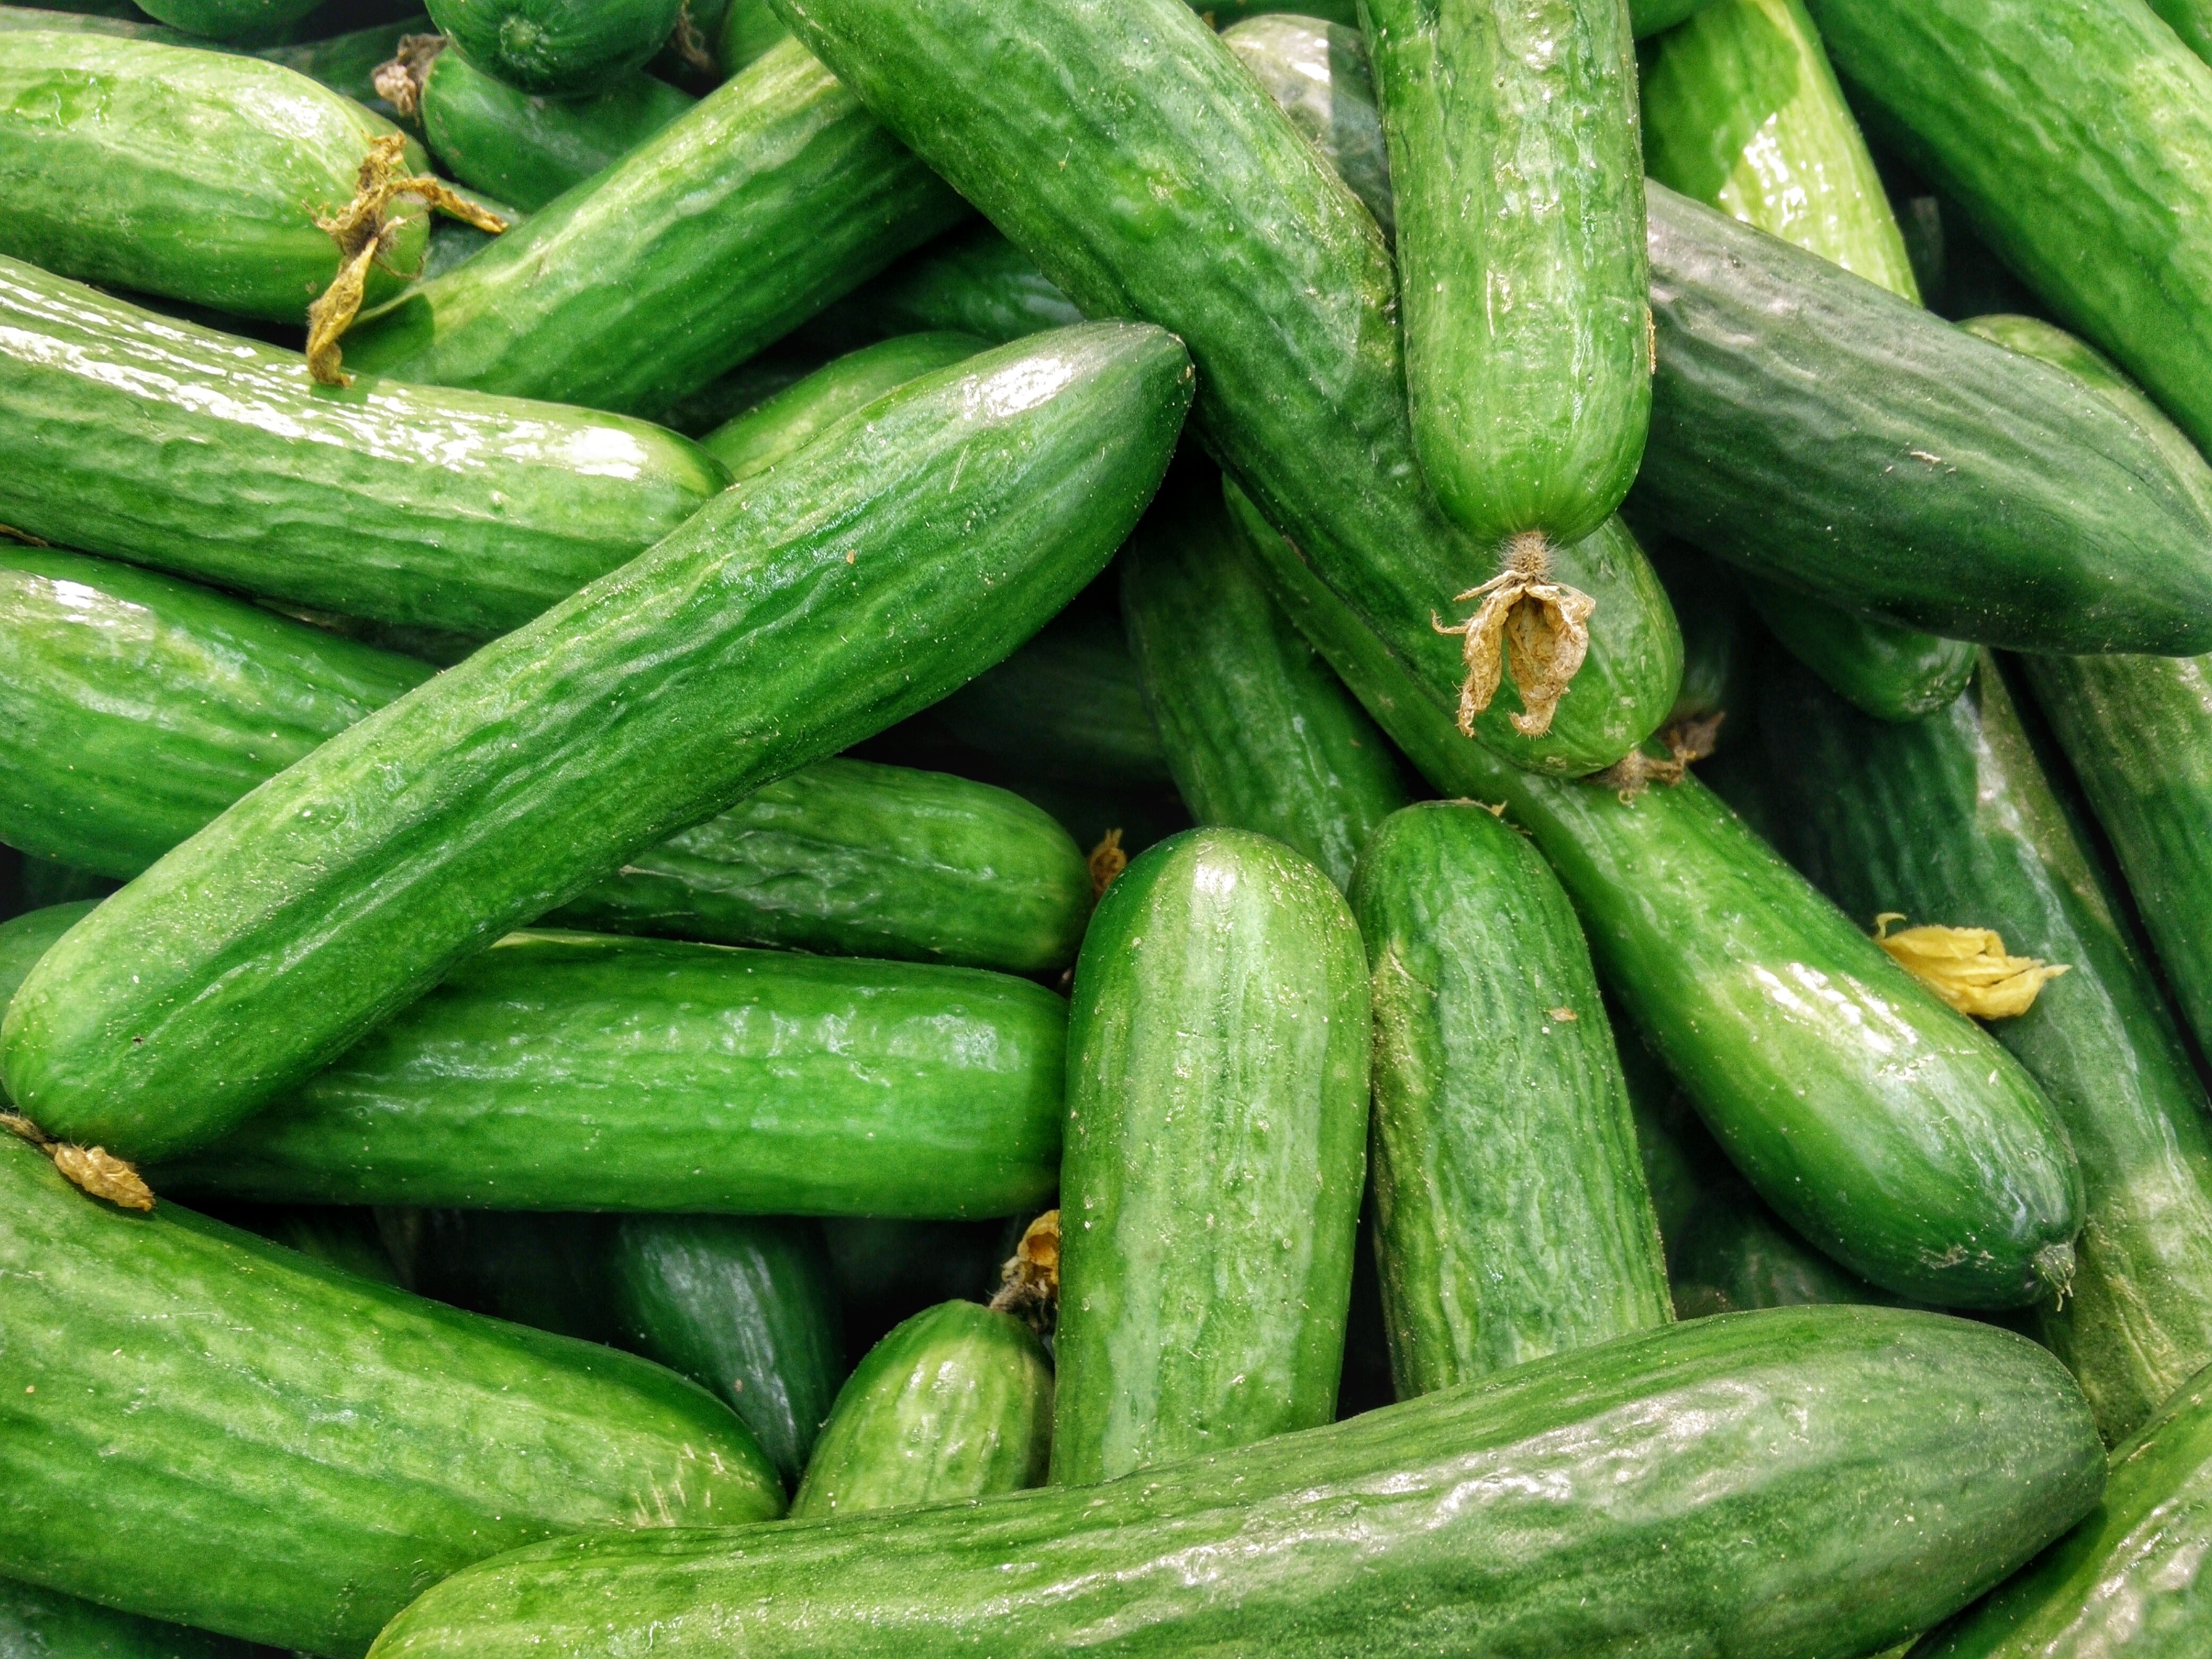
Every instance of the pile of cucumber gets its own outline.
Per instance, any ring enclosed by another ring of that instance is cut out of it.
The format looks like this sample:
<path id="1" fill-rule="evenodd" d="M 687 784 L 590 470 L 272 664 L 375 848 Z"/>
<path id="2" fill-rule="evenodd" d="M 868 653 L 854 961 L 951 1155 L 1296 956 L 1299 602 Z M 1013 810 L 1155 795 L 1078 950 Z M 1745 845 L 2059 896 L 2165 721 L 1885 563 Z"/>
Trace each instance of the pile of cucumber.
<path id="1" fill-rule="evenodd" d="M 0 13 L 0 1659 L 921 1659 L 1262 1655 L 1279 1659 L 2208 1659 L 2212 1589 L 2212 0 L 68 0 Z"/>

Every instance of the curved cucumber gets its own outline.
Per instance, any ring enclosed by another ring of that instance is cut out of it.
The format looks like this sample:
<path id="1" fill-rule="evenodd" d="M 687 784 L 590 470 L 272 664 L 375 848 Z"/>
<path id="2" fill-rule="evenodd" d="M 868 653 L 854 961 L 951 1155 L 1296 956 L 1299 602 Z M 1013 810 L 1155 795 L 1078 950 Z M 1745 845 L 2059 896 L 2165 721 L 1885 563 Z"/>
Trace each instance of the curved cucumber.
<path id="1" fill-rule="evenodd" d="M 847 354 L 705 434 L 700 446 L 727 468 L 734 483 L 769 469 L 809 443 L 830 424 L 921 374 L 951 365 L 988 348 L 988 342 L 972 336 L 945 332 L 928 332 L 899 337 Z"/>
<path id="2" fill-rule="evenodd" d="M 792 1504 L 793 1518 L 817 1518 L 874 1509 L 952 1503 L 1040 1486 L 1048 1472 L 1054 1376 L 1040 1341 L 1019 1320 L 969 1302 L 951 1300 L 915 1315 L 886 1335 L 868 1352 L 840 1391 Z"/>
<path id="3" fill-rule="evenodd" d="M 1669 1320 L 1666 1267 L 1624 1081 L 1581 931 L 1567 897 L 1534 848 L 1478 804 L 1437 802 L 1409 808 L 1385 822 L 1364 853 L 1351 895 L 1368 951 L 1375 1017 L 1374 1133 L 1376 1240 L 1394 1382 L 1401 1400 Z"/>
<path id="4" fill-rule="evenodd" d="M 1377 107 L 1366 44 L 1355 15 L 1339 24 L 1309 16 L 1268 14 L 1246 19 L 1222 30 L 1222 40 L 1260 80 L 1273 100 L 1373 215 L 1387 241 L 1395 236 L 1395 218 L 1387 146 Z"/>
<path id="5" fill-rule="evenodd" d="M 961 201 L 872 118 L 849 91 L 794 42 L 776 48 L 614 164 L 465 263 L 361 321 L 345 341 L 348 363 L 410 380 L 653 415 L 770 343 L 825 305 L 965 215 Z"/>
<path id="6" fill-rule="evenodd" d="M 488 74 L 526 93 L 572 99 L 600 90 L 618 76 L 640 69 L 665 46 L 676 27 L 684 0 L 424 0 L 433 18 L 454 47 Z"/>
<path id="7" fill-rule="evenodd" d="M 1409 799 L 1392 749 L 1341 684 L 1275 605 L 1246 561 L 1222 506 L 1218 477 L 1207 469 L 1154 504 L 1122 557 L 1121 597 L 1134 659 L 1178 789 L 1199 821 L 1270 835 L 1314 860 L 1340 888 L 1346 887 L 1370 832 Z"/>
<path id="8" fill-rule="evenodd" d="M 1066 1143 L 1061 1171 L 1062 1249 L 1052 1473 L 1055 1484 L 1088 1486 L 1139 1468 L 1327 1422 L 1334 1417 L 1364 1164 L 1370 1033 L 1365 966 L 1356 923 L 1327 876 L 1281 844 L 1242 830 L 1200 828 L 1168 839 L 1140 855 L 1105 891 L 1078 963 L 1070 1018 Z"/>
<path id="9" fill-rule="evenodd" d="M 1729 1155 L 1765 1199 L 1812 1242 L 1884 1288 L 1942 1307 L 2024 1306 L 2067 1280 L 2082 1207 L 2081 1175 L 2052 1109 L 2025 1070 L 1990 1036 L 1942 1004 L 1786 865 L 1694 778 L 1623 801 L 1613 789 L 1536 779 L 1454 742 L 1366 631 L 1316 583 L 1286 595 L 1286 607 L 1407 755 L 1443 791 L 1505 805 L 1529 832 L 1575 902 L 1601 972 Z M 1249 539 L 1267 532 L 1246 502 L 1231 504 Z"/>
<path id="10" fill-rule="evenodd" d="M 566 1531 L 772 1518 L 783 1506 L 774 1474 L 741 1424 L 700 1389 L 641 1360 L 441 1308 L 171 1206 L 137 1217 L 85 1198 L 29 1146 L 8 1136 L 0 1146 L 0 1308 L 15 1372 L 37 1380 L 8 1390 L 0 1444 L 0 1568 L 14 1577 L 241 1638 L 343 1659 L 364 1652 L 383 1623 L 428 1585 L 474 1559 Z"/>
<path id="11" fill-rule="evenodd" d="M 1796 657 L 1863 713 L 1890 722 L 1917 720 L 1954 704 L 1972 677 L 1978 652 L 1971 642 L 1948 639 L 1851 613 L 1747 570 L 1738 572 L 1745 598 L 1771 633 Z"/>
<path id="12" fill-rule="evenodd" d="M 932 710 L 927 720 L 984 757 L 993 773 L 1012 784 L 1042 779 L 1126 787 L 1168 784 L 1173 776 L 1161 734 L 1148 708 L 1124 630 L 1105 617 L 1080 612 L 1058 618 L 1028 644 Z"/>
<path id="13" fill-rule="evenodd" d="M 254 1659 L 251 1645 L 167 1622 L 141 1618 L 65 1595 L 16 1582 L 0 1580 L 0 1655 L 10 1659 Z"/>
<path id="14" fill-rule="evenodd" d="M 1189 397 L 1190 362 L 1172 337 L 1145 325 L 1102 323 L 1016 344 L 910 383 L 769 473 L 720 495 L 653 551 L 330 741 L 165 858 L 35 969 L 0 1025 L 0 1060 L 10 1093 L 50 1133 L 149 1158 L 203 1145 L 314 1071 L 516 925 L 574 897 L 636 853 L 823 754 L 843 748 L 928 703 L 1009 651 L 1096 575 L 1158 486 Z"/>

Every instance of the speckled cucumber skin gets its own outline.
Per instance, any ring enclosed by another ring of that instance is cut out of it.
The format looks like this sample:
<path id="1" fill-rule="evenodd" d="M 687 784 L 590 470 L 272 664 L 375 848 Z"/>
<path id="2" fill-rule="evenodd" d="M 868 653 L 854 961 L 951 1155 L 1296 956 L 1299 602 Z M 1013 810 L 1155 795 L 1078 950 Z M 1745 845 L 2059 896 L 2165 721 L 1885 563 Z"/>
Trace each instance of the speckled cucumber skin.
<path id="1" fill-rule="evenodd" d="M 714 428 L 701 439 L 702 447 L 729 469 L 733 483 L 768 469 L 805 446 L 833 422 L 922 374 L 960 361 L 988 348 L 988 343 L 976 337 L 948 331 L 932 331 L 892 337 L 842 356 L 748 411 Z"/>
<path id="2" fill-rule="evenodd" d="M 436 0 L 428 9 L 453 46 L 487 73 L 526 93 L 574 99 L 599 90 L 617 76 L 640 69 L 668 43 L 682 9 L 683 0 Z"/>

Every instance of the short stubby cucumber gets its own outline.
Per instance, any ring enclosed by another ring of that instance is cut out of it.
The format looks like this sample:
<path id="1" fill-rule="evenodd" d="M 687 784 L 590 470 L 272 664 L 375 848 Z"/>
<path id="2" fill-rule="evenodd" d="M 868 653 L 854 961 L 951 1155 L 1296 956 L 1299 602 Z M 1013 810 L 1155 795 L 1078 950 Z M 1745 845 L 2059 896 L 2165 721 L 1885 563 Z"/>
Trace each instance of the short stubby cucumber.
<path id="1" fill-rule="evenodd" d="M 34 969 L 0 1024 L 0 1067 L 19 1106 L 53 1134 L 149 1158 L 202 1145 L 315 1071 L 513 927 L 574 898 L 636 854 L 783 775 L 914 713 L 1012 649 L 1096 575 L 1158 486 L 1188 406 L 1190 362 L 1174 338 L 1148 325 L 1108 323 L 1023 341 L 921 379 L 844 422 L 788 463 L 721 495 L 654 550 L 351 728 L 250 795 L 141 877 Z"/>
<path id="2" fill-rule="evenodd" d="M 256 1650 L 249 1644 L 167 1622 L 141 1618 L 77 1598 L 16 1582 L 0 1581 L 0 1654 L 13 1659 L 252 1659 Z"/>
<path id="3" fill-rule="evenodd" d="M 1389 178 L 1388 150 L 1375 95 L 1366 43 L 1353 18 L 1349 27 L 1306 15 L 1269 14 L 1247 19 L 1222 30 L 1222 39 L 1261 81 L 1276 102 L 1374 216 L 1387 241 L 1395 235 L 1395 213 Z"/>
<path id="4" fill-rule="evenodd" d="M 1060 1485 L 1094 1485 L 1139 1468 L 1330 1421 L 1334 1412 L 1364 1163 L 1370 1042 L 1368 980 L 1357 924 L 1327 875 L 1280 843 L 1240 830 L 1198 829 L 1169 838 L 1139 856 L 1107 888 L 1078 962 L 1070 1021 L 1052 1479 Z"/>
<path id="5" fill-rule="evenodd" d="M 727 468 L 734 483 L 768 469 L 805 446 L 837 420 L 921 374 L 955 363 L 988 348 L 988 342 L 970 335 L 937 331 L 896 337 L 842 356 L 761 404 L 712 430 L 700 440 L 702 447 Z"/>
<path id="6" fill-rule="evenodd" d="M 571 99 L 598 91 L 623 73 L 639 70 L 666 45 L 678 24 L 684 0 L 424 0 L 432 17 L 453 47 L 486 73 L 527 93 Z"/>

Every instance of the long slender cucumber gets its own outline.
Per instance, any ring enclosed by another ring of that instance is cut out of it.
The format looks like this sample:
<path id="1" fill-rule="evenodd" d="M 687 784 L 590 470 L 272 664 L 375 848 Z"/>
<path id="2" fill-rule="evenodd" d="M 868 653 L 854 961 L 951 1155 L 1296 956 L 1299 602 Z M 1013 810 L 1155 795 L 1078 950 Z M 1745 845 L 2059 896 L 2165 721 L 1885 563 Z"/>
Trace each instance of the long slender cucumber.
<path id="1" fill-rule="evenodd" d="M 741 481 L 778 463 L 811 441 L 834 422 L 921 374 L 960 361 L 986 349 L 988 342 L 969 335 L 938 331 L 896 337 L 847 354 L 703 435 L 700 445 L 729 470 L 733 481 Z"/>

